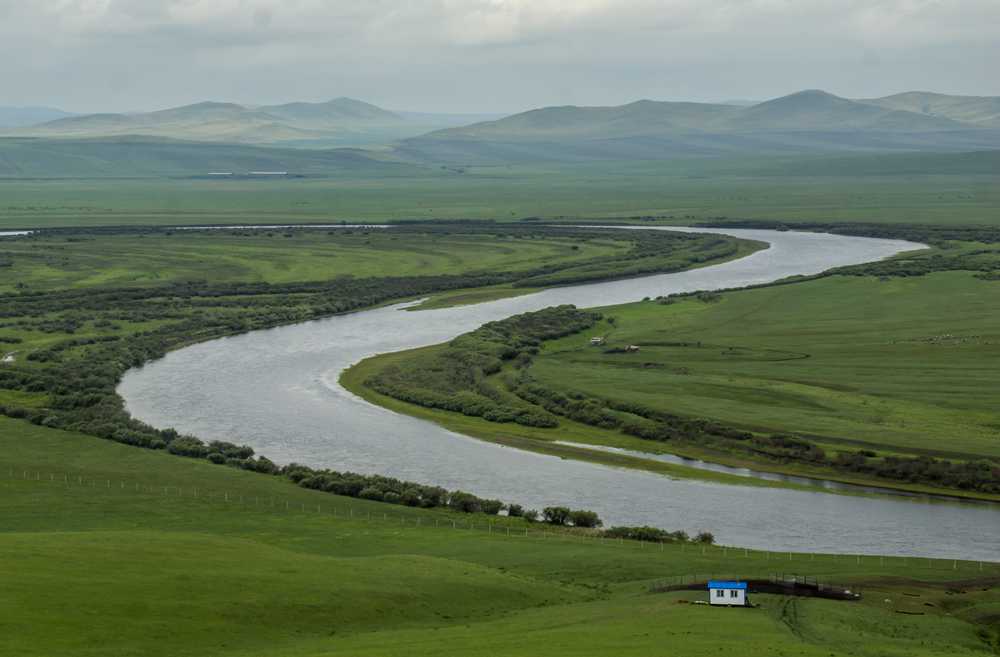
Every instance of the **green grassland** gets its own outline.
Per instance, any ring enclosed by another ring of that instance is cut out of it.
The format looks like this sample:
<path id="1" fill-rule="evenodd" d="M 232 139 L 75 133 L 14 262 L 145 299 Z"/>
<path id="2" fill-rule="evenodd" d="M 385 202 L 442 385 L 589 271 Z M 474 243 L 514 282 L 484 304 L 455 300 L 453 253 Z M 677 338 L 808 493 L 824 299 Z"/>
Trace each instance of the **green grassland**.
<path id="1" fill-rule="evenodd" d="M 1000 418 L 993 393 L 1000 385 L 1000 332 L 995 322 L 1000 305 L 1000 286 L 965 272 L 941 272 L 918 278 L 830 277 L 811 282 L 724 294 L 719 302 L 703 302 L 693 298 L 665 306 L 651 302 L 607 309 L 617 325 L 601 324 L 594 332 L 606 335 L 610 345 L 638 344 L 641 353 L 607 353 L 591 347 L 578 335 L 551 342 L 529 370 L 544 385 L 607 397 L 627 396 L 638 403 L 680 415 L 706 417 L 751 430 L 805 434 L 831 446 L 847 444 L 901 452 L 957 455 L 961 457 L 1000 456 Z"/>
<path id="2" fill-rule="evenodd" d="M 0 292 L 18 289 L 43 290 L 105 286 L 147 286 L 185 281 L 286 283 L 329 280 L 346 274 L 358 277 L 457 274 L 475 271 L 523 271 L 546 264 L 559 266 L 627 253 L 629 243 L 621 240 L 486 234 L 430 233 L 341 228 L 326 230 L 261 230 L 165 231 L 130 233 L 56 234 L 27 238 L 5 238 L 0 244 Z"/>
<path id="3" fill-rule="evenodd" d="M 95 179 L 77 174 L 71 179 L 0 179 L 0 228 L 30 228 L 52 226 L 156 225 L 273 223 L 376 222 L 407 219 L 491 219 L 509 221 L 529 217 L 576 219 L 610 217 L 663 216 L 667 222 L 681 224 L 724 217 L 778 220 L 996 225 L 1000 194 L 997 153 L 964 154 L 692 159 L 661 162 L 622 162 L 411 169 L 405 172 L 358 169 L 339 176 L 281 180 L 207 180 L 154 178 L 130 179 L 127 171 L 118 179 Z"/>
<path id="4" fill-rule="evenodd" d="M 995 654 L 1000 572 L 996 564 L 894 558 L 764 553 L 739 549 L 610 541 L 571 531 L 557 531 L 511 519 L 405 508 L 300 489 L 289 481 L 0 418 L 0 499 L 0 573 L 5 585 L 0 601 L 0 653 L 43 657 L 54 655 L 311 655 L 535 655 L 664 654 L 707 655 L 731 648 L 763 655 L 951 656 Z M 758 609 L 726 610 L 681 603 L 706 598 L 703 592 L 650 593 L 650 584 L 683 575 L 766 576 L 776 572 L 806 574 L 853 586 L 865 595 L 856 603 L 757 595 Z"/>

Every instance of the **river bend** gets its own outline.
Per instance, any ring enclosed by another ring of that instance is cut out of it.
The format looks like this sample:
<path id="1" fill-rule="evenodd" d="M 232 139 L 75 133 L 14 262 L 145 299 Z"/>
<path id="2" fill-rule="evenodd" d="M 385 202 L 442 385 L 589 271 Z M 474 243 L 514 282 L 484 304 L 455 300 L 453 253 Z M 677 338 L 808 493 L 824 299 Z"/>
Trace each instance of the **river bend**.
<path id="1" fill-rule="evenodd" d="M 278 463 L 301 462 L 312 466 L 388 475 L 521 503 L 536 508 L 558 503 L 597 511 L 607 524 L 652 525 L 670 529 L 711 530 L 721 543 L 761 549 L 908 555 L 1000 560 L 1000 505 L 950 502 L 921 498 L 840 495 L 800 490 L 710 483 L 563 459 L 474 440 L 427 422 L 370 405 L 338 385 L 340 371 L 369 356 L 439 343 L 491 321 L 561 303 L 590 307 L 629 302 L 676 292 L 729 288 L 769 282 L 792 275 L 818 273 L 829 268 L 877 260 L 921 246 L 902 241 L 812 233 L 740 229 L 697 229 L 767 242 L 771 247 L 738 260 L 686 272 L 550 289 L 529 295 L 468 306 L 406 313 L 402 304 L 219 339 L 182 349 L 127 373 L 118 389 L 133 416 L 154 426 L 174 428 L 201 437 L 247 444 Z"/>

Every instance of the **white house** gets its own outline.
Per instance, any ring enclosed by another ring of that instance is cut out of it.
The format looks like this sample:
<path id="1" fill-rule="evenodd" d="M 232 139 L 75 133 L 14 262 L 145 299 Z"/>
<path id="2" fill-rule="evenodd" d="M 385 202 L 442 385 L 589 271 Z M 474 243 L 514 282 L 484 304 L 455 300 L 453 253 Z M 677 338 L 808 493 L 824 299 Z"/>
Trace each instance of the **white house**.
<path id="1" fill-rule="evenodd" d="M 746 582 L 714 580 L 708 581 L 709 599 L 710 605 L 731 606 L 748 606 L 747 590 L 747 586 Z"/>

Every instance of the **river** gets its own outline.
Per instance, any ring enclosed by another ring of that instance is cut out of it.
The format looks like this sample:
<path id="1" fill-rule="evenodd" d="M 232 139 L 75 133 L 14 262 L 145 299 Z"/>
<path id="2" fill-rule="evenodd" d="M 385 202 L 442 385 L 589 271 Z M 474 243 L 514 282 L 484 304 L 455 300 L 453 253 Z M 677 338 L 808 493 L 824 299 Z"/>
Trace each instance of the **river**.
<path id="1" fill-rule="evenodd" d="M 767 242 L 771 247 L 738 260 L 686 272 L 551 289 L 529 295 L 468 306 L 406 313 L 402 304 L 219 339 L 182 349 L 127 373 L 118 389 L 133 416 L 154 426 L 169 427 L 201 437 L 247 444 L 278 463 L 301 462 L 312 466 L 383 474 L 521 503 L 534 508 L 555 504 L 596 510 L 607 524 L 652 525 L 672 530 L 712 531 L 720 543 L 765 549 L 1000 560 L 1000 505 L 890 496 L 853 496 L 791 489 L 711 483 L 570 460 L 504 447 L 462 436 L 431 423 L 370 405 L 338 385 L 340 371 L 369 356 L 439 343 L 493 320 L 562 303 L 590 307 L 634 301 L 675 292 L 728 288 L 768 282 L 792 275 L 817 273 L 833 267 L 878 260 L 921 245 L 900 241 L 811 233 L 739 229 L 697 229 Z"/>

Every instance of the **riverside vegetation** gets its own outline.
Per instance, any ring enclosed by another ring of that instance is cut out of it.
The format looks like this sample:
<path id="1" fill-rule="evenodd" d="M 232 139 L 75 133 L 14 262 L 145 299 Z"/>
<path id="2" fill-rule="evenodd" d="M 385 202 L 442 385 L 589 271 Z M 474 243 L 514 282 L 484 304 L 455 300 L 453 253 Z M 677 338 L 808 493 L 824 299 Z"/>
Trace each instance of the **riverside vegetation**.
<path id="1" fill-rule="evenodd" d="M 377 393 L 429 408 L 455 412 L 493 423 L 511 422 L 531 427 L 527 435 L 545 441 L 565 438 L 548 434 L 562 423 L 593 428 L 573 439 L 647 451 L 667 451 L 735 464 L 920 490 L 938 489 L 996 498 L 1000 491 L 1000 425 L 992 392 L 1000 387 L 1000 336 L 995 328 L 1000 295 L 995 279 L 1000 267 L 1000 233 L 993 229 L 953 230 L 926 227 L 852 228 L 847 231 L 930 241 L 935 249 L 831 272 L 811 280 L 735 292 L 681 295 L 591 312 L 564 306 L 490 323 L 443 346 L 417 350 L 404 357 L 374 359 L 363 384 Z M 472 433 L 489 437 L 497 431 L 472 424 Z M 605 340 L 599 348 L 589 344 L 591 334 Z"/>
<path id="2" fill-rule="evenodd" d="M 421 507 L 445 506 L 470 512 L 522 514 L 516 505 L 390 478 L 314 470 L 298 463 L 280 467 L 248 447 L 217 441 L 205 445 L 199 438 L 149 426 L 130 417 L 115 389 L 125 371 L 182 346 L 220 336 L 301 321 L 443 291 L 488 288 L 507 294 L 534 287 L 682 269 L 731 257 L 759 246 L 720 236 L 560 227 L 457 224 L 400 226 L 389 231 L 365 228 L 319 229 L 240 229 L 192 232 L 163 229 L 101 229 L 39 232 L 0 243 L 0 274 L 8 292 L 0 297 L 0 340 L 8 352 L 0 369 L 0 412 L 48 428 L 76 431 L 127 444 L 268 474 L 284 475 L 302 486 L 355 497 Z M 587 511 L 542 510 L 547 523 L 598 526 L 601 521 Z"/>

